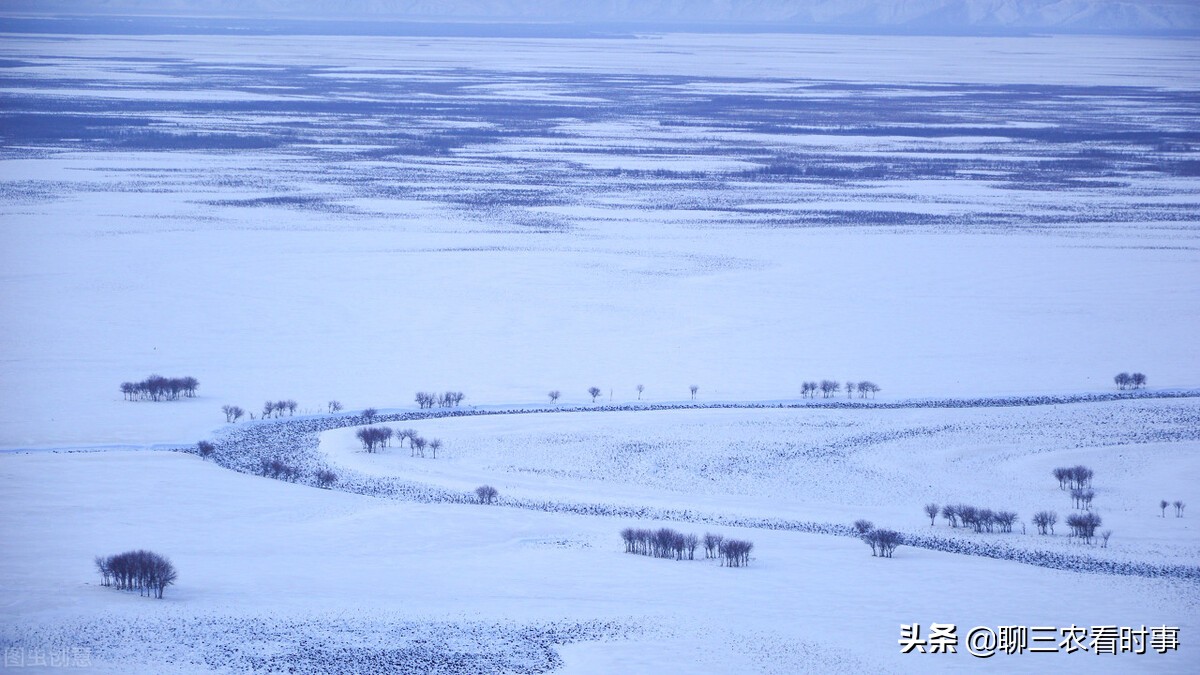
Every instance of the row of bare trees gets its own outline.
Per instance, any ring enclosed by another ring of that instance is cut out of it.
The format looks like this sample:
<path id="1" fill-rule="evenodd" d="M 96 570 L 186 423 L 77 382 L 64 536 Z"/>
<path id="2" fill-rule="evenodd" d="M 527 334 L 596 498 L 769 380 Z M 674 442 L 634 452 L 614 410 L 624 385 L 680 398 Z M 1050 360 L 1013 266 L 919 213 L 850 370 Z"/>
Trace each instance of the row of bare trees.
<path id="1" fill-rule="evenodd" d="M 1147 378 L 1145 374 L 1138 372 L 1132 373 L 1122 372 L 1114 376 L 1114 382 L 1120 390 L 1131 389 L 1135 389 L 1144 388 L 1147 382 Z"/>
<path id="2" fill-rule="evenodd" d="M 856 383 L 852 381 L 846 381 L 843 388 L 843 383 L 832 380 L 821 380 L 820 382 L 814 381 L 803 382 L 801 388 L 802 398 L 816 398 L 818 393 L 824 398 L 833 398 L 841 391 L 845 391 L 847 399 L 852 397 L 856 390 L 860 398 L 866 398 L 869 394 L 872 399 L 881 388 L 873 382 L 867 381 L 861 381 Z"/>
<path id="3" fill-rule="evenodd" d="M 1019 518 L 1015 512 L 998 510 L 994 511 L 989 508 L 981 508 L 964 504 L 947 504 L 941 508 L 941 514 L 953 528 L 959 527 L 960 523 L 963 528 L 973 528 L 976 533 L 985 532 L 991 533 L 997 531 L 1009 533 Z M 925 509 L 926 515 L 930 515 L 931 506 L 936 514 L 936 504 L 928 504 Z"/>
<path id="4" fill-rule="evenodd" d="M 587 393 L 591 398 L 594 404 L 597 398 L 602 394 L 602 390 L 598 387 L 594 386 L 588 389 Z M 557 390 L 550 390 L 547 394 L 552 404 L 556 404 L 561 396 L 561 391 Z M 699 390 L 699 385 L 689 385 L 689 391 L 692 399 L 694 401 Z M 645 390 L 645 386 L 639 383 L 635 388 L 638 394 L 638 400 L 640 401 Z"/>
<path id="5" fill-rule="evenodd" d="M 276 418 L 281 417 L 284 411 L 288 412 L 289 416 L 293 415 L 298 406 L 297 402 L 293 400 L 280 400 L 276 401 L 266 401 L 263 406 L 262 411 L 262 419 L 266 419 L 272 415 Z"/>
<path id="6" fill-rule="evenodd" d="M 855 531 L 861 540 L 871 547 L 873 557 L 891 558 L 896 548 L 903 544 L 903 537 L 900 533 L 893 530 L 881 528 L 875 528 L 871 521 L 860 519 L 853 524 Z"/>
<path id="7" fill-rule="evenodd" d="M 183 397 L 195 397 L 199 382 L 195 377 L 168 378 L 158 375 L 152 375 L 141 382 L 124 382 L 119 386 L 124 398 L 130 401 L 145 400 L 154 401 L 177 400 Z"/>
<path id="8" fill-rule="evenodd" d="M 436 460 L 438 451 L 443 445 L 440 439 L 428 440 L 418 434 L 415 429 L 405 429 L 395 430 L 387 426 L 365 427 L 357 430 L 355 434 L 369 454 L 390 446 L 391 439 L 395 438 L 399 447 L 403 447 L 404 440 L 408 440 L 412 457 L 425 457 L 425 449 L 429 448 Z"/>
<path id="9" fill-rule="evenodd" d="M 94 560 L 95 565 L 102 578 L 101 586 L 113 586 L 121 590 L 138 591 L 140 595 L 161 599 L 166 587 L 175 583 L 177 577 L 177 573 L 172 563 L 164 556 L 145 550 L 137 550 L 105 557 L 97 556 Z"/>
<path id="10" fill-rule="evenodd" d="M 430 408 L 435 406 L 444 407 L 457 407 L 465 397 L 464 392 L 447 391 L 441 394 L 421 391 L 415 394 L 415 400 L 421 409 Z"/>
<path id="11" fill-rule="evenodd" d="M 283 413 L 287 412 L 289 416 L 293 416 L 298 407 L 298 402 L 290 400 L 266 401 L 263 405 L 262 412 L 262 419 L 281 417 Z M 234 423 L 246 415 L 246 411 L 241 406 L 226 404 L 221 409 L 226 418 L 226 423 Z M 330 414 L 334 414 L 343 410 L 343 404 L 336 400 L 332 400 L 327 403 L 327 409 Z M 254 419 L 254 414 L 250 413 L 250 419 Z"/>
<path id="12" fill-rule="evenodd" d="M 1052 470 L 1052 474 L 1059 482 L 1060 489 L 1064 490 L 1069 489 L 1079 489 L 1091 487 L 1094 471 L 1088 467 L 1083 465 L 1077 465 L 1072 467 L 1058 467 Z"/>
<path id="13" fill-rule="evenodd" d="M 685 534 L 670 528 L 646 529 L 625 528 L 620 533 L 625 545 L 625 552 L 667 559 L 684 560 L 694 560 L 696 549 L 703 541 L 706 559 L 720 559 L 722 566 L 739 567 L 748 565 L 753 544 L 747 541 L 725 538 L 720 534 L 706 533 L 702 539 L 691 533 Z"/>
<path id="14" fill-rule="evenodd" d="M 1174 506 L 1176 518 L 1183 518 L 1183 512 L 1186 506 L 1184 502 L 1180 500 L 1176 500 L 1173 502 L 1169 502 L 1166 500 L 1160 500 L 1160 507 L 1162 515 L 1165 519 L 1165 511 L 1168 506 Z"/>

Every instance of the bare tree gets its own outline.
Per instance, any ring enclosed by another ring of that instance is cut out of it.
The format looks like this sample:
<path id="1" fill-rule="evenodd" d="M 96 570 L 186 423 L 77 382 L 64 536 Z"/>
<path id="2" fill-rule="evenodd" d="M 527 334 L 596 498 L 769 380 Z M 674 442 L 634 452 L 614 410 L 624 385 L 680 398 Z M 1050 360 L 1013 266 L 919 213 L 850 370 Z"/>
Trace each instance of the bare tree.
<path id="1" fill-rule="evenodd" d="M 713 558 L 719 556 L 719 550 L 723 541 L 723 536 L 718 534 L 706 533 L 703 538 L 703 542 L 706 554 L 705 558 Z"/>
<path id="2" fill-rule="evenodd" d="M 593 386 L 588 389 L 588 393 L 592 398 L 592 402 L 595 403 L 596 399 L 602 392 L 598 387 Z"/>
<path id="3" fill-rule="evenodd" d="M 1101 533 L 1102 544 L 1101 547 L 1103 548 L 1107 548 L 1108 542 L 1112 534 L 1112 530 L 1106 530 Z"/>
<path id="4" fill-rule="evenodd" d="M 691 395 L 691 400 L 695 400 L 697 392 L 698 392 L 699 386 L 694 384 L 689 387 Z"/>
<path id="5" fill-rule="evenodd" d="M 419 436 L 409 438 L 410 447 L 415 450 L 417 456 L 424 458 L 424 450 L 427 444 L 427 440 Z"/>
<path id="6" fill-rule="evenodd" d="M 924 510 L 926 514 L 931 520 L 931 527 L 935 525 L 936 518 L 939 513 L 939 505 L 935 503 L 929 503 L 925 505 Z"/>
<path id="7" fill-rule="evenodd" d="M 432 451 L 434 460 L 436 459 L 438 450 L 442 447 L 442 443 L 440 439 L 433 439 L 429 442 L 429 446 Z"/>
<path id="8" fill-rule="evenodd" d="M 848 380 L 845 384 L 845 390 L 847 398 L 849 399 L 851 398 L 855 388 L 855 383 Z"/>
<path id="9" fill-rule="evenodd" d="M 484 485 L 476 488 L 475 493 L 480 504 L 492 504 L 498 496 L 498 491 L 493 487 L 488 485 Z"/>
<path id="10" fill-rule="evenodd" d="M 1050 511 L 1041 511 L 1034 514 L 1032 519 L 1034 524 L 1039 528 L 1039 534 L 1044 535 L 1048 533 L 1053 533 L 1053 526 L 1057 521 L 1057 513 Z"/>
<path id="11" fill-rule="evenodd" d="M 285 401 L 285 406 L 289 412 L 289 416 L 294 416 L 294 413 L 298 406 L 298 403 L 294 400 L 290 400 Z"/>
<path id="12" fill-rule="evenodd" d="M 201 458 L 206 460 L 214 453 L 215 449 L 214 444 L 208 441 L 200 441 L 197 445 L 197 450 L 198 454 Z"/>
<path id="13" fill-rule="evenodd" d="M 952 528 L 958 528 L 958 523 L 957 518 L 958 514 L 955 505 L 947 504 L 942 509 L 941 514 L 948 522 Z"/>
<path id="14" fill-rule="evenodd" d="M 1113 377 L 1114 382 L 1118 387 L 1119 389 L 1123 390 L 1129 387 L 1132 379 L 1129 373 L 1125 372 L 1122 372 Z"/>
<path id="15" fill-rule="evenodd" d="M 371 423 L 378 414 L 377 410 L 373 408 L 368 408 L 363 410 L 361 414 L 364 419 L 368 424 Z"/>
<path id="16" fill-rule="evenodd" d="M 270 416 L 275 409 L 275 402 L 272 401 L 268 401 L 264 403 L 261 414 L 261 418 L 265 420 Z"/>
<path id="17" fill-rule="evenodd" d="M 638 400 L 640 401 L 645 388 L 643 384 L 639 384 L 635 387 L 638 393 Z"/>
<path id="18" fill-rule="evenodd" d="M 1165 509 L 1170 505 L 1168 501 L 1164 499 L 1160 501 L 1161 517 L 1165 518 Z"/>
<path id="19" fill-rule="evenodd" d="M 1147 381 L 1147 377 L 1142 373 L 1136 372 L 1131 375 L 1131 383 L 1134 389 L 1140 388 L 1144 388 Z"/>
<path id="20" fill-rule="evenodd" d="M 1175 500 L 1173 503 L 1175 510 L 1177 518 L 1182 518 L 1184 509 L 1186 505 L 1183 501 L 1179 500 Z"/>
<path id="21" fill-rule="evenodd" d="M 551 390 L 548 395 L 552 404 L 556 404 L 561 395 L 560 391 L 556 390 Z"/>
<path id="22" fill-rule="evenodd" d="M 339 412 L 344 409 L 342 403 L 336 400 L 332 400 L 327 403 L 328 412 L 331 414 Z"/>

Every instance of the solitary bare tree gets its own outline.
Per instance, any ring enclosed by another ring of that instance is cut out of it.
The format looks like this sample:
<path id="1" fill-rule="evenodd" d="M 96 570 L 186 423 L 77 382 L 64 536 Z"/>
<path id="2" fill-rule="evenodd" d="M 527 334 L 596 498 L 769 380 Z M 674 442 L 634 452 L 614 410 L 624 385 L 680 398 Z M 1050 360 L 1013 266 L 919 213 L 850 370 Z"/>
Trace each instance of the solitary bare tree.
<path id="1" fill-rule="evenodd" d="M 601 394 L 601 390 L 597 387 L 593 386 L 588 389 L 588 393 L 592 398 L 592 402 L 595 403 L 597 397 Z"/>
<path id="2" fill-rule="evenodd" d="M 328 411 L 330 414 L 338 412 L 343 409 L 343 404 L 336 400 L 332 400 L 328 402 Z"/>
<path id="3" fill-rule="evenodd" d="M 559 390 L 553 390 L 548 393 L 548 395 L 552 404 L 556 404 L 561 394 Z"/>
<path id="4" fill-rule="evenodd" d="M 1161 517 L 1165 518 L 1165 509 L 1170 505 L 1168 501 L 1164 499 L 1160 501 Z"/>
<path id="5" fill-rule="evenodd" d="M 925 514 L 931 518 L 931 527 L 935 525 L 936 518 L 939 513 L 939 505 L 935 503 L 927 503 L 924 508 Z"/>
<path id="6" fill-rule="evenodd" d="M 645 388 L 643 384 L 639 384 L 635 387 L 638 393 L 638 400 L 640 401 Z"/>
<path id="7" fill-rule="evenodd" d="M 695 400 L 699 387 L 694 384 L 690 386 L 691 400 Z"/>
<path id="8" fill-rule="evenodd" d="M 438 450 L 442 447 L 442 443 L 440 439 L 433 439 L 429 442 L 429 446 L 432 451 L 434 460 L 436 459 Z"/>

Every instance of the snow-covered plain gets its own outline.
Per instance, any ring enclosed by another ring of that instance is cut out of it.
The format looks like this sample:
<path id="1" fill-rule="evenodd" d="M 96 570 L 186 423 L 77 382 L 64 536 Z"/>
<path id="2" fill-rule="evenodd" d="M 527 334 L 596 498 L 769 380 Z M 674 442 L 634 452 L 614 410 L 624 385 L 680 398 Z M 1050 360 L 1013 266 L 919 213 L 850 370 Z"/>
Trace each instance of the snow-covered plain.
<path id="1" fill-rule="evenodd" d="M 1195 671 L 1198 587 L 1193 579 L 1081 573 L 907 546 L 883 562 L 853 538 L 689 522 L 666 523 L 685 531 L 718 530 L 755 541 L 755 560 L 744 570 L 623 555 L 617 532 L 633 519 L 523 508 L 533 503 L 592 504 L 845 525 L 860 516 L 911 534 L 929 534 L 919 509 L 926 501 L 979 503 L 992 508 L 1071 510 L 1048 470 L 1080 461 L 1097 469 L 1097 508 L 1115 533 L 1109 550 L 1028 534 L 988 535 L 1023 550 L 1064 552 L 1093 559 L 1194 567 L 1200 548 L 1190 518 L 1157 518 L 1158 498 L 1197 502 L 1196 397 L 1008 408 L 782 409 L 567 412 L 426 420 L 405 425 L 447 442 L 439 460 L 358 451 L 350 429 L 328 430 L 304 452 L 349 476 L 401 480 L 459 493 L 492 481 L 508 504 L 494 507 L 384 499 L 247 476 L 178 453 L 129 451 L 229 438 L 219 406 L 295 398 L 301 420 L 338 398 L 350 408 L 406 409 L 415 390 L 465 390 L 467 410 L 543 405 L 551 388 L 574 407 L 597 385 L 603 403 L 658 402 L 699 401 L 796 401 L 802 379 L 871 379 L 883 386 L 877 401 L 1109 391 L 1114 372 L 1143 370 L 1157 389 L 1200 385 L 1200 282 L 1198 142 L 1200 50 L 1193 41 L 1098 38 L 908 38 L 672 35 L 589 40 L 178 36 L 6 36 L 0 43 L 0 312 L 0 449 L 2 527 L 0 640 L 24 648 L 85 644 L 109 672 L 221 670 L 431 668 L 436 658 L 462 670 L 774 672 L 1024 670 Z M 1184 647 L 1167 655 L 994 657 L 899 655 L 899 623 L 1180 625 Z M 135 546 L 172 555 L 182 576 L 161 604 L 96 587 L 90 558 Z M 126 403 L 116 385 L 154 373 L 200 379 L 197 399 Z M 221 464 L 236 467 L 236 442 L 221 445 Z"/>

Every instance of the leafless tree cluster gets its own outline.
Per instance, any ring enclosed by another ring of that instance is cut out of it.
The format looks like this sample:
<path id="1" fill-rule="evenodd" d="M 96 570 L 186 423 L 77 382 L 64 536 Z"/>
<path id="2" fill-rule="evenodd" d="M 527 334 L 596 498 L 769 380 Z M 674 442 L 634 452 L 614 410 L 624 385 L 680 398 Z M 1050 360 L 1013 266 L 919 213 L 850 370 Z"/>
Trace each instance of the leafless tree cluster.
<path id="1" fill-rule="evenodd" d="M 294 482 L 300 477 L 300 469 L 288 464 L 277 458 L 264 458 L 260 460 L 259 473 L 261 476 Z"/>
<path id="2" fill-rule="evenodd" d="M 197 453 L 201 458 L 206 460 L 214 453 L 215 449 L 214 444 L 208 441 L 200 441 L 197 445 Z"/>
<path id="3" fill-rule="evenodd" d="M 739 567 L 749 565 L 750 555 L 753 548 L 753 543 L 748 541 L 731 539 L 723 541 L 719 548 L 719 553 L 722 559 L 722 565 L 728 567 Z"/>
<path id="4" fill-rule="evenodd" d="M 152 375 L 140 382 L 121 382 L 120 389 L 124 398 L 129 401 L 146 400 L 154 401 L 177 400 L 182 397 L 195 397 L 199 382 L 195 377 L 169 378 L 158 375 Z"/>
<path id="5" fill-rule="evenodd" d="M 1071 529 L 1071 536 L 1080 538 L 1087 543 L 1091 543 L 1095 536 L 1096 528 L 1102 524 L 1102 520 L 1100 516 L 1094 512 L 1089 512 L 1081 514 L 1071 514 L 1066 519 L 1066 523 Z"/>
<path id="6" fill-rule="evenodd" d="M 377 449 L 381 449 L 386 446 L 394 435 L 394 431 L 389 427 L 367 427 L 361 428 L 356 431 L 356 436 L 360 441 L 364 449 L 369 453 L 374 453 Z"/>
<path id="7" fill-rule="evenodd" d="M 1135 389 L 1144 388 L 1148 378 L 1142 373 L 1132 373 L 1122 372 L 1114 376 L 1114 382 L 1120 390 L 1131 389 Z"/>
<path id="8" fill-rule="evenodd" d="M 689 390 L 691 395 L 691 400 L 695 400 L 697 394 L 700 386 L 694 384 L 689 386 Z"/>
<path id="9" fill-rule="evenodd" d="M 819 392 L 823 399 L 834 397 L 843 390 L 843 383 L 826 379 L 819 382 L 813 381 L 803 382 L 801 387 L 802 397 L 807 398 L 815 398 Z M 871 381 L 861 381 L 857 383 L 846 381 L 844 390 L 849 399 L 856 390 L 861 398 L 865 398 L 869 395 L 873 398 L 876 393 L 882 389 Z"/>
<path id="10" fill-rule="evenodd" d="M 705 550 L 705 559 L 720 559 L 722 566 L 737 567 L 748 565 L 753 546 L 751 542 L 732 539 L 725 539 L 722 535 L 706 533 L 702 539 L 691 533 L 682 533 L 670 528 L 661 528 L 657 530 L 626 528 L 620 532 L 627 552 L 659 558 L 681 560 L 694 560 L 696 550 L 702 540 Z"/>
<path id="11" fill-rule="evenodd" d="M 482 504 L 492 504 L 498 496 L 498 490 L 490 485 L 481 485 L 474 490 L 479 503 Z"/>
<path id="12" fill-rule="evenodd" d="M 337 400 L 332 400 L 328 402 L 327 407 L 329 413 L 332 414 L 343 410 L 343 406 L 341 402 Z"/>
<path id="13" fill-rule="evenodd" d="M 225 414 L 227 423 L 231 423 L 235 422 L 243 416 L 245 415 L 245 411 L 241 407 L 233 405 L 223 405 L 221 409 L 224 414 Z"/>
<path id="14" fill-rule="evenodd" d="M 964 528 L 971 527 L 976 532 L 1011 532 L 1013 524 L 1017 521 L 1018 516 L 1015 512 L 1005 511 L 994 511 L 988 508 L 979 508 L 974 506 L 962 504 L 948 505 L 942 507 L 942 515 L 952 527 L 957 528 L 960 524 Z"/>
<path id="15" fill-rule="evenodd" d="M 1041 511 L 1034 514 L 1032 521 L 1039 530 L 1039 534 L 1054 534 L 1053 528 L 1058 519 L 1057 513 L 1053 511 Z"/>
<path id="16" fill-rule="evenodd" d="M 1183 512 L 1186 506 L 1184 502 L 1180 500 L 1176 500 L 1173 502 L 1169 502 L 1166 500 L 1160 500 L 1160 508 L 1163 516 L 1165 519 L 1165 511 L 1168 506 L 1174 506 L 1176 518 L 1183 518 Z"/>
<path id="17" fill-rule="evenodd" d="M 441 394 L 426 392 L 417 392 L 415 396 L 415 400 L 422 409 L 434 407 L 436 405 L 440 407 L 457 407 L 465 397 L 465 393 L 448 391 Z"/>
<path id="18" fill-rule="evenodd" d="M 361 414 L 364 419 L 369 423 L 378 415 L 378 411 L 373 408 L 365 408 Z"/>
<path id="19" fill-rule="evenodd" d="M 548 392 L 548 396 L 552 404 L 556 404 L 561 395 L 561 392 L 557 390 L 552 390 Z"/>
<path id="20" fill-rule="evenodd" d="M 290 417 L 293 415 L 298 406 L 297 402 L 293 400 L 281 400 L 277 401 L 266 401 L 263 406 L 262 411 L 262 418 L 265 419 L 273 415 L 276 418 L 281 417 L 284 412 L 288 412 Z"/>
<path id="21" fill-rule="evenodd" d="M 699 543 L 699 538 L 693 534 L 684 534 L 669 528 L 661 528 L 657 530 L 626 528 L 620 532 L 625 544 L 625 552 L 661 558 L 673 558 L 677 560 L 694 559 L 694 552 Z"/>
<path id="22" fill-rule="evenodd" d="M 136 550 L 105 557 L 97 556 L 94 560 L 97 571 L 101 574 L 103 586 L 114 586 L 121 590 L 137 590 L 140 595 L 161 599 L 166 587 L 175 583 L 178 574 L 169 559 L 155 553 L 143 550 Z"/>
<path id="23" fill-rule="evenodd" d="M 315 475 L 316 480 L 319 487 L 327 489 L 337 482 L 338 477 L 332 470 L 325 468 L 317 471 Z"/>
<path id="24" fill-rule="evenodd" d="M 1072 488 L 1070 493 L 1073 503 L 1073 507 L 1079 509 L 1089 510 L 1095 495 L 1095 491 L 1091 489 Z"/>
<path id="25" fill-rule="evenodd" d="M 855 530 L 862 541 L 870 546 L 873 556 L 891 558 L 894 551 L 897 547 L 903 544 L 903 536 L 899 533 L 889 529 L 875 528 L 870 521 L 860 519 L 854 523 Z"/>
<path id="26" fill-rule="evenodd" d="M 706 533 L 703 538 L 703 543 L 705 550 L 705 558 L 716 558 L 720 556 L 724 539 L 723 535 L 710 533 Z"/>
<path id="27" fill-rule="evenodd" d="M 1060 489 L 1064 490 L 1069 489 L 1080 489 L 1091 487 L 1092 481 L 1094 474 L 1093 470 L 1083 465 L 1077 465 L 1073 467 L 1061 467 L 1055 468 L 1052 472 L 1053 475 L 1059 482 Z"/>

